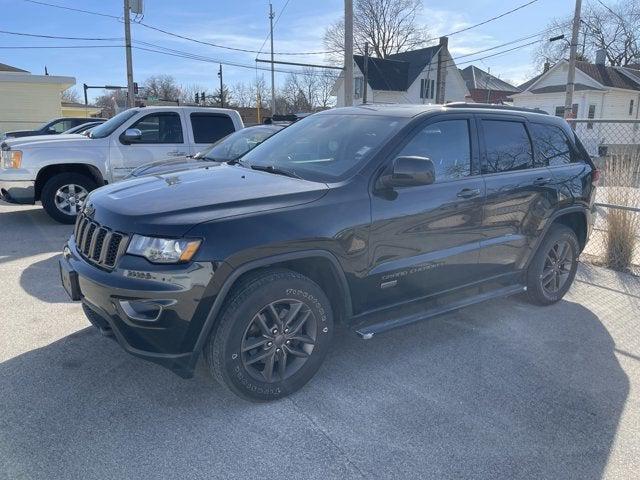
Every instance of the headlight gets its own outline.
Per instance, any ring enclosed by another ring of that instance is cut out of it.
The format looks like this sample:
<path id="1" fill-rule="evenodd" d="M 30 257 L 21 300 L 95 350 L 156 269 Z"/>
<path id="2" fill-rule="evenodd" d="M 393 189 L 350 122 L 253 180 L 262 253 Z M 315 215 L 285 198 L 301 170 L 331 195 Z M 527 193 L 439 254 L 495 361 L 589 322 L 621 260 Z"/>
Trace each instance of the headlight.
<path id="1" fill-rule="evenodd" d="M 15 169 L 20 168 L 22 160 L 22 151 L 16 150 L 6 150 L 2 152 L 2 166 L 6 169 L 13 168 Z"/>
<path id="2" fill-rule="evenodd" d="M 153 263 L 159 263 L 168 264 L 188 262 L 192 259 L 200 246 L 201 240 L 185 239 L 165 239 L 152 237 L 148 237 L 137 234 L 133 236 L 127 249 L 127 253 L 133 255 L 141 256 Z"/>

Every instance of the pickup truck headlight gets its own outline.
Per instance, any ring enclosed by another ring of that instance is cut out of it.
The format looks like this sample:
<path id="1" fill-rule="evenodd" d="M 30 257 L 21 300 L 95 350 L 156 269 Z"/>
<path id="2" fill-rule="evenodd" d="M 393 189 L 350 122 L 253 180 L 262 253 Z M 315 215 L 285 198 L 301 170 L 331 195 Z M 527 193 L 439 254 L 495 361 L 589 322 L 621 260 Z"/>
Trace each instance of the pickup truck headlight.
<path id="1" fill-rule="evenodd" d="M 2 167 L 6 169 L 13 168 L 15 169 L 20 168 L 22 160 L 22 151 L 18 150 L 4 150 L 1 155 L 2 157 Z"/>
<path id="2" fill-rule="evenodd" d="M 141 256 L 153 263 L 171 264 L 188 262 L 192 259 L 201 244 L 201 240 L 185 239 L 167 239 L 152 237 L 148 237 L 137 234 L 133 236 L 127 249 L 127 253 L 133 255 Z"/>

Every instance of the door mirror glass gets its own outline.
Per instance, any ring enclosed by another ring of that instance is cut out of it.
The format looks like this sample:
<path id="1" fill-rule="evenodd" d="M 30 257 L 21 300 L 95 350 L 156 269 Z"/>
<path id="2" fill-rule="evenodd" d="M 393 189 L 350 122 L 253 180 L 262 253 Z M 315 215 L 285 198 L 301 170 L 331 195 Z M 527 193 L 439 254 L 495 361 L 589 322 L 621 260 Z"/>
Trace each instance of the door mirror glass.
<path id="1" fill-rule="evenodd" d="M 140 129 L 134 128 L 128 128 L 121 136 L 121 141 L 126 144 L 136 143 L 142 139 L 142 133 Z"/>
<path id="2" fill-rule="evenodd" d="M 391 170 L 383 175 L 380 180 L 383 187 L 390 188 L 429 185 L 435 182 L 435 170 L 434 165 L 431 159 L 425 157 L 415 156 L 398 156 L 394 161 Z"/>

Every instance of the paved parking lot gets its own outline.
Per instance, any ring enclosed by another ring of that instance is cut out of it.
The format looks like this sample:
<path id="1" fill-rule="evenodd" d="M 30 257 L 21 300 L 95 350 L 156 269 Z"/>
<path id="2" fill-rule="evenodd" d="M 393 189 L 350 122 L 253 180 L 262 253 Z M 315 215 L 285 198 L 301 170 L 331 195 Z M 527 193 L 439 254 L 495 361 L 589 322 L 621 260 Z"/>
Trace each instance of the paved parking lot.
<path id="1" fill-rule="evenodd" d="M 55 224 L 37 207 L 14 207 L 0 202 L 0 478 L 50 479 L 91 478 L 453 478 L 529 478 L 564 479 L 637 478 L 640 465 L 640 284 L 637 279 L 592 267 L 581 267 L 579 279 L 565 300 L 548 308 L 534 308 L 518 298 L 484 303 L 363 342 L 344 330 L 316 378 L 298 394 L 270 405 L 248 404 L 222 391 L 201 365 L 194 380 L 183 380 L 161 368 L 132 357 L 90 328 L 78 305 L 69 302 L 59 283 L 55 259 L 72 227 Z"/>

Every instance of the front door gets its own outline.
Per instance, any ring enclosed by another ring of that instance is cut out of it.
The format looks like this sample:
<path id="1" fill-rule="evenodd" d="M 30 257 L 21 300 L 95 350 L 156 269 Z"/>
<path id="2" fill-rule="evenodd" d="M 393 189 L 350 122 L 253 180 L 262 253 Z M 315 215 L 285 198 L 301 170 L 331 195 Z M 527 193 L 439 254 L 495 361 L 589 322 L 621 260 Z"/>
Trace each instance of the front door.
<path id="1" fill-rule="evenodd" d="M 141 130 L 142 138 L 134 143 L 123 143 L 120 137 L 116 136 L 112 139 L 112 144 L 110 152 L 113 177 L 114 181 L 121 180 L 132 170 L 137 167 L 151 162 L 189 154 L 189 147 L 186 142 L 181 117 L 177 112 L 153 112 L 139 119 L 127 128 Z"/>
<path id="2" fill-rule="evenodd" d="M 445 119 L 432 118 L 419 128 L 395 156 L 418 156 L 430 158 L 434 164 L 436 173 L 435 181 L 432 185 L 397 188 L 392 192 L 373 192 L 372 197 L 372 224 L 370 234 L 370 268 L 367 280 L 367 303 L 374 308 L 427 296 L 477 280 L 478 247 L 481 239 L 482 207 L 485 192 L 484 181 L 479 174 L 477 158 L 477 139 L 473 117 L 464 115 L 447 115 Z"/>
<path id="3" fill-rule="evenodd" d="M 482 156 L 482 169 L 487 191 L 483 219 L 483 237 L 480 253 L 480 267 L 486 277 L 513 273 L 523 268 L 530 255 L 543 226 L 557 205 L 557 195 L 552 173 L 544 163 L 534 161 L 534 150 L 530 136 L 529 125 L 524 117 L 514 116 L 494 116 L 487 115 L 479 117 Z"/>

